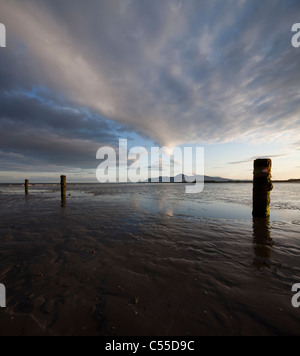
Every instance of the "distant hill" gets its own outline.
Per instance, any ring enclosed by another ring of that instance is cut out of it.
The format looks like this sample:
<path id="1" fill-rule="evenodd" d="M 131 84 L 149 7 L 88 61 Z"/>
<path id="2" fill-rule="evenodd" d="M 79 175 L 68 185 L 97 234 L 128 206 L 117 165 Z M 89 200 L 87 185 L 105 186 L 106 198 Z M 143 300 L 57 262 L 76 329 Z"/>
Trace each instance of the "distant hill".
<path id="1" fill-rule="evenodd" d="M 251 183 L 254 181 L 250 180 L 243 180 L 231 179 L 220 177 L 218 177 L 204 176 L 204 182 L 207 183 Z M 171 180 L 168 182 L 173 183 L 179 182 L 186 183 L 194 183 L 196 182 L 196 178 L 198 178 L 197 181 L 200 182 L 202 177 L 200 176 L 186 176 L 182 174 L 183 175 L 178 175 L 174 178 L 175 177 L 168 178 Z M 290 179 L 288 180 L 273 180 L 273 183 L 300 183 L 300 179 Z M 161 176 L 155 180 L 153 183 L 164 183 L 163 180 L 167 180 L 167 177 L 161 177 Z M 150 178 L 149 180 L 142 182 L 145 183 L 152 183 Z"/>
<path id="2" fill-rule="evenodd" d="M 181 174 L 183 175 L 177 175 L 175 178 L 173 177 L 170 178 L 161 176 L 154 181 L 154 183 L 163 183 L 163 181 L 170 180 L 170 183 L 180 182 L 185 183 L 195 183 L 197 178 L 197 181 L 201 181 L 202 177 L 203 176 L 188 176 Z M 234 180 L 229 179 L 220 177 L 216 177 L 204 176 L 204 179 L 205 183 L 214 182 L 212 183 L 217 183 L 234 182 Z M 151 179 L 150 178 L 145 182 L 151 183 Z"/>

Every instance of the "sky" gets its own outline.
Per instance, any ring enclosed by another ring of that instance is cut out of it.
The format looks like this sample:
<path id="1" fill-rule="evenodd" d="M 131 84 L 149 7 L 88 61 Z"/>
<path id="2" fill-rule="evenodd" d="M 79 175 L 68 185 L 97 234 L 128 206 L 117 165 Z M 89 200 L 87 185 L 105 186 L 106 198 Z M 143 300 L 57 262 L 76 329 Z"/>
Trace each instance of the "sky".
<path id="1" fill-rule="evenodd" d="M 300 22 L 300 0 L 96 0 L 0 0 L 0 23 L 5 24 L 7 48 L 0 48 L 0 183 L 16 183 L 28 178 L 33 182 L 58 182 L 60 174 L 66 174 L 71 182 L 96 182 L 96 172 L 99 162 L 95 156 L 99 148 L 108 146 L 118 149 L 120 139 L 128 139 L 128 148 L 143 147 L 149 152 L 152 147 L 205 147 L 205 175 L 220 176 L 233 179 L 252 179 L 253 159 L 264 157 L 273 158 L 273 179 L 300 178 L 300 50 L 292 46 L 292 25 Z"/>

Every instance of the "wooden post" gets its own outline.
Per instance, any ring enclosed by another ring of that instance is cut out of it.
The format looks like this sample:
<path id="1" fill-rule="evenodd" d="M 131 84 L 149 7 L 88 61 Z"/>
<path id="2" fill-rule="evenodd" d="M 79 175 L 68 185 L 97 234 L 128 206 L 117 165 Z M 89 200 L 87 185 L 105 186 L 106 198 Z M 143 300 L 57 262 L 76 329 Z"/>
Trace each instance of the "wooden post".
<path id="1" fill-rule="evenodd" d="M 62 175 L 61 178 L 61 199 L 62 203 L 65 203 L 66 199 L 66 176 Z"/>
<path id="2" fill-rule="evenodd" d="M 253 191 L 253 217 L 262 217 L 266 218 L 270 216 L 270 193 L 273 188 L 271 177 L 271 173 L 272 163 L 271 159 L 258 159 L 254 161 L 254 168 Z"/>
<path id="3" fill-rule="evenodd" d="M 27 178 L 25 181 L 25 195 L 28 195 L 29 193 L 29 181 Z"/>

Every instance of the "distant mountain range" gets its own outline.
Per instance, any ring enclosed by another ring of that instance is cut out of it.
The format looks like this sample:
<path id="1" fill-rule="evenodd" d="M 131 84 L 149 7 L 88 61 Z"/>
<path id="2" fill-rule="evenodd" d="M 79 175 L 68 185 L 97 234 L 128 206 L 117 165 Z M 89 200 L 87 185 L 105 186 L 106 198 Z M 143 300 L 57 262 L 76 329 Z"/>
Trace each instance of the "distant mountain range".
<path id="1" fill-rule="evenodd" d="M 160 183 L 167 182 L 168 179 L 170 183 L 182 182 L 183 183 L 196 183 L 196 179 L 199 183 L 203 178 L 203 176 L 187 176 L 183 174 L 181 174 L 174 177 L 169 178 L 167 177 L 163 177 L 161 176 L 154 181 L 153 183 Z M 238 180 L 234 180 L 220 177 L 216 177 L 204 176 L 204 182 L 207 183 L 216 183 L 237 182 L 244 182 L 246 181 Z M 143 183 L 150 183 L 152 182 L 150 178 L 148 180 Z M 247 181 L 245 182 L 249 182 L 251 181 Z"/>
<path id="2" fill-rule="evenodd" d="M 252 180 L 245 180 L 231 179 L 219 177 L 204 176 L 204 182 L 207 183 L 251 183 L 254 181 Z M 202 176 L 188 176 L 182 174 L 178 175 L 174 178 L 174 177 L 169 178 L 170 183 L 182 182 L 183 183 L 196 183 L 196 177 L 198 182 L 202 182 L 201 181 Z M 168 183 L 167 179 L 169 179 L 166 177 L 159 176 L 161 177 L 155 179 L 157 180 L 152 182 L 150 178 L 147 180 L 142 183 L 164 183 L 164 182 Z M 290 179 L 288 180 L 273 180 L 273 183 L 300 183 L 300 179 Z"/>

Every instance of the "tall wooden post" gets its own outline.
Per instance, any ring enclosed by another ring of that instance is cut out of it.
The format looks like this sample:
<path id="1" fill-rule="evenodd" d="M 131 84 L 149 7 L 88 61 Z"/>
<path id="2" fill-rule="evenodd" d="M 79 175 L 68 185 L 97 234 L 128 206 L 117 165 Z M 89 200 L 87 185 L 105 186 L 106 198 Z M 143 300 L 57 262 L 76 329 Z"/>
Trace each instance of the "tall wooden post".
<path id="1" fill-rule="evenodd" d="M 25 195 L 28 195 L 29 193 L 29 181 L 27 178 L 25 181 Z"/>
<path id="2" fill-rule="evenodd" d="M 62 175 L 61 178 L 61 199 L 62 203 L 65 203 L 66 201 L 66 176 Z"/>
<path id="3" fill-rule="evenodd" d="M 253 217 L 261 217 L 266 218 L 270 216 L 270 193 L 273 188 L 271 177 L 271 173 L 272 163 L 271 159 L 258 159 L 254 161 L 254 168 L 253 191 Z"/>

